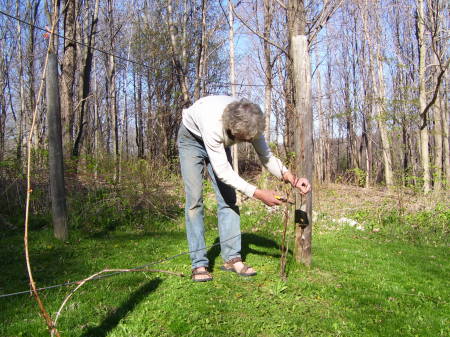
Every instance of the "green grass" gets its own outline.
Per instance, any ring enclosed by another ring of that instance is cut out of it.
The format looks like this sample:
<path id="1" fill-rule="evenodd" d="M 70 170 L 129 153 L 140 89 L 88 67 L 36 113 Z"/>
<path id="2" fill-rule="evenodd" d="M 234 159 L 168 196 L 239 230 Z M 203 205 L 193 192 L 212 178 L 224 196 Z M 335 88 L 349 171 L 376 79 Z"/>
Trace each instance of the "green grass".
<path id="1" fill-rule="evenodd" d="M 393 237 L 382 231 L 376 233 L 344 227 L 338 230 L 321 230 L 322 223 L 318 221 L 313 240 L 313 264 L 310 269 L 297 265 L 289 254 L 287 282 L 281 282 L 279 275 L 280 219 L 276 216 L 268 216 L 263 207 L 246 204 L 242 209 L 243 251 L 246 261 L 258 270 L 258 276 L 248 279 L 220 271 L 221 258 L 216 247 L 208 251 L 214 270 L 214 282 L 193 284 L 189 278 L 153 273 L 128 273 L 85 284 L 69 301 L 57 323 L 62 336 L 450 336 L 450 316 L 449 295 L 450 283 L 449 246 L 444 240 L 430 244 Z M 173 222 L 157 214 L 143 211 L 127 212 L 115 215 L 110 208 L 101 207 L 87 217 L 76 216 L 76 228 L 71 230 L 70 242 L 62 243 L 53 239 L 51 230 L 41 216 L 31 224 L 30 242 L 33 271 L 38 287 L 82 279 L 105 268 L 125 268 L 138 266 L 187 250 L 181 210 L 171 210 L 177 222 Z M 46 328 L 33 298 L 27 294 L 14 297 L 0 298 L 0 336 L 48 336 Z M 1 252 L 0 294 L 27 289 L 27 278 L 23 255 L 23 239 L 21 233 L 7 232 L 0 237 Z M 47 290 L 41 294 L 48 311 L 54 315 L 70 288 Z M 188 256 L 182 256 L 155 267 L 189 274 L 190 269 Z M 217 241 L 213 203 L 207 203 L 207 243 L 211 244 Z M 392 217 L 391 225 L 400 219 Z"/>

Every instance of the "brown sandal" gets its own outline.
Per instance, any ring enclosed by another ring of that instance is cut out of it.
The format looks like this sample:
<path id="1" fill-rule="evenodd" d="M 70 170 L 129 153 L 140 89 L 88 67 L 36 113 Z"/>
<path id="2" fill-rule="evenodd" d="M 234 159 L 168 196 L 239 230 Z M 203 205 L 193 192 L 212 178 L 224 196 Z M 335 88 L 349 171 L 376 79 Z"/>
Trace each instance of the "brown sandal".
<path id="1" fill-rule="evenodd" d="M 206 267 L 199 267 L 192 270 L 192 273 L 191 277 L 192 281 L 197 282 L 206 282 L 211 281 L 213 280 L 212 276 L 207 270 L 201 271 L 197 270 L 200 268 L 205 268 L 206 270 Z M 207 278 L 203 278 L 197 279 L 196 276 L 199 275 L 208 275 L 208 277 Z"/>
<path id="2" fill-rule="evenodd" d="M 238 273 L 233 265 L 237 263 L 238 262 L 242 262 L 241 258 L 240 257 L 236 257 L 226 262 L 221 268 L 221 270 L 226 271 L 233 272 L 239 275 L 244 277 L 248 277 L 257 275 L 257 273 L 255 272 L 247 272 L 251 267 L 244 264 L 244 266 Z"/>

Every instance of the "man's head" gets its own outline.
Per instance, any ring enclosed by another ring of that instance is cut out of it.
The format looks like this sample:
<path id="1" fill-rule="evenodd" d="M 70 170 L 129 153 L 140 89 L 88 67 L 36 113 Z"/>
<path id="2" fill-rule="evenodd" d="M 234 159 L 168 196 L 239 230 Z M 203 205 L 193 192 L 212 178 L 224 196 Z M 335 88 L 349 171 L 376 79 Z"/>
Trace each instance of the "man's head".
<path id="1" fill-rule="evenodd" d="M 263 134 L 265 127 L 265 121 L 264 116 L 259 106 L 244 99 L 240 101 L 231 103 L 225 108 L 222 119 L 224 127 L 230 137 L 238 142 L 241 141 L 250 141 L 258 134 Z"/>

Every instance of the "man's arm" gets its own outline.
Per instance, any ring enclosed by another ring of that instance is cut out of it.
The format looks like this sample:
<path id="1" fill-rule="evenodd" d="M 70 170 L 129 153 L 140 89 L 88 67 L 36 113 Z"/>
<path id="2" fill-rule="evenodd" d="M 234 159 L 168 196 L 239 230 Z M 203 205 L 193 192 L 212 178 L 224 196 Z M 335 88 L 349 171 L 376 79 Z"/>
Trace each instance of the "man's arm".
<path id="1" fill-rule="evenodd" d="M 282 164 L 280 160 L 273 155 L 268 146 L 263 135 L 260 135 L 254 139 L 252 143 L 260 159 L 263 164 L 272 174 L 281 179 L 286 183 L 290 183 L 293 187 L 298 189 L 301 194 L 307 194 L 311 189 L 309 181 L 305 178 L 299 178 L 294 175 Z"/>

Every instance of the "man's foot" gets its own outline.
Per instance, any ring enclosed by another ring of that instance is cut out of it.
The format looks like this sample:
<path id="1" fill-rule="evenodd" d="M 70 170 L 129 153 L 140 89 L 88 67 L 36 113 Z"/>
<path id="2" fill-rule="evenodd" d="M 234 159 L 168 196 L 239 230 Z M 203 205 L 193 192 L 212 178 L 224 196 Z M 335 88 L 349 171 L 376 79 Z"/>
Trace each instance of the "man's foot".
<path id="1" fill-rule="evenodd" d="M 222 270 L 236 273 L 241 276 L 247 277 L 249 276 L 253 276 L 257 274 L 255 270 L 251 267 L 244 264 L 239 256 L 226 262 L 221 268 Z"/>
<path id="2" fill-rule="evenodd" d="M 191 277 L 194 282 L 204 282 L 211 281 L 213 280 L 212 276 L 205 267 L 197 267 L 199 268 L 194 268 L 192 271 L 192 275 Z"/>

